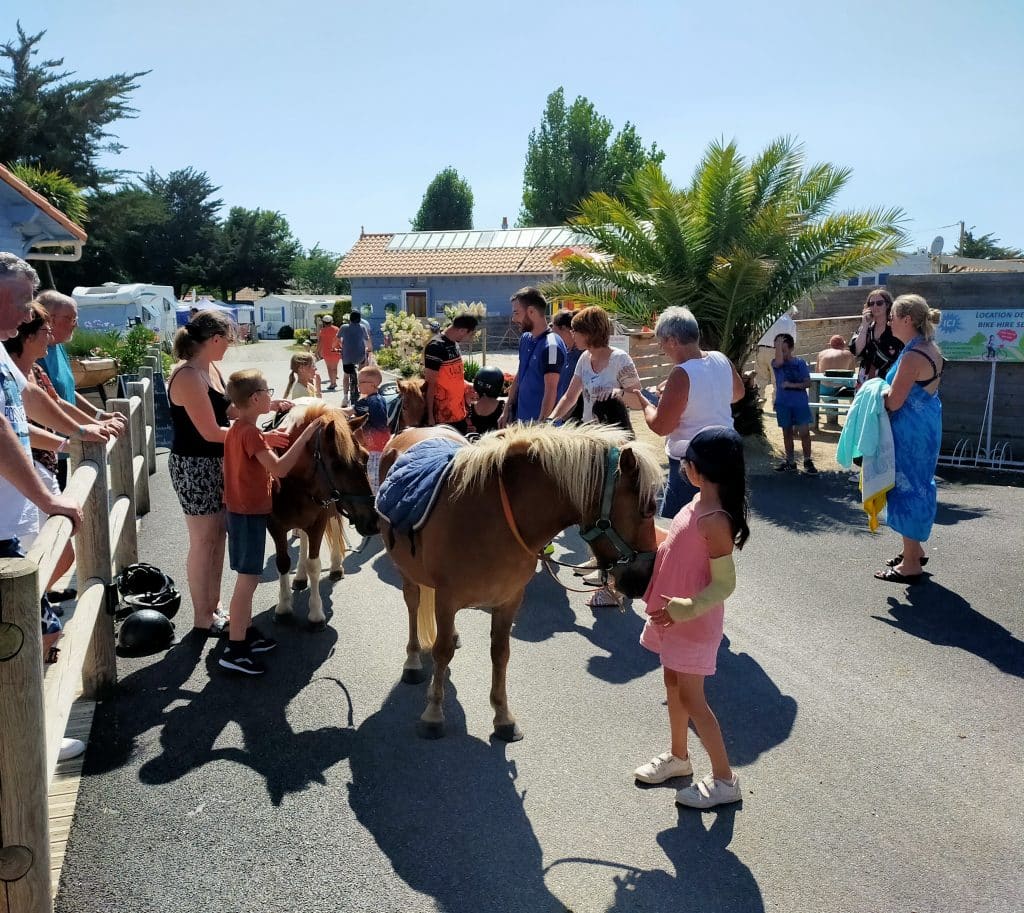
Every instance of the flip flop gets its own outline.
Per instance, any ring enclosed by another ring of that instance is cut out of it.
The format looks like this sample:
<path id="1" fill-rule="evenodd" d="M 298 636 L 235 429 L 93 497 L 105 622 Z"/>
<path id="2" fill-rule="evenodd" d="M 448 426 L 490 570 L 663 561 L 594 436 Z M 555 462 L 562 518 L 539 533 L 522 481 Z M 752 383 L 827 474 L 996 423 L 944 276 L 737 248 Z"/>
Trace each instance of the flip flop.
<path id="1" fill-rule="evenodd" d="M 597 591 L 588 598 L 586 605 L 591 608 L 622 608 L 622 604 L 605 588 Z"/>
<path id="2" fill-rule="evenodd" d="M 903 561 L 903 553 L 901 552 L 886 562 L 886 565 L 891 568 L 899 564 Z M 921 567 L 923 567 L 928 564 L 928 556 L 923 556 L 920 560 Z"/>
<path id="3" fill-rule="evenodd" d="M 873 575 L 877 579 L 887 582 L 911 585 L 920 583 L 924 576 L 922 573 L 906 575 L 896 571 L 892 568 L 887 568 L 886 570 L 877 572 Z"/>
<path id="4" fill-rule="evenodd" d="M 51 603 L 67 601 L 73 600 L 77 598 L 77 590 L 73 588 L 68 588 L 60 590 L 51 590 L 46 593 L 46 597 Z"/>

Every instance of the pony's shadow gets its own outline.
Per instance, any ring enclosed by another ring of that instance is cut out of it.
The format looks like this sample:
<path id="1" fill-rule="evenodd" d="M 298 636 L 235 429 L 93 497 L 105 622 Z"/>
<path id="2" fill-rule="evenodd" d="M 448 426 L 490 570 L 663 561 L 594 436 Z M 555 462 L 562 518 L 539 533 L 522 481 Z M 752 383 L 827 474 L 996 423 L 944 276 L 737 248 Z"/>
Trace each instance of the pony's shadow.
<path id="1" fill-rule="evenodd" d="M 660 660 L 656 654 L 642 646 L 639 641 L 645 622 L 632 605 L 627 605 L 623 612 L 614 608 L 596 609 L 593 626 L 589 628 L 575 624 L 572 628 L 605 654 L 592 656 L 588 661 L 587 670 L 594 677 L 612 684 L 623 684 L 642 677 L 660 666 Z"/>
<path id="2" fill-rule="evenodd" d="M 662 913 L 666 910 L 699 913 L 760 913 L 765 909 L 761 891 L 751 871 L 729 848 L 733 836 L 736 816 L 742 812 L 735 805 L 716 809 L 710 828 L 705 828 L 705 817 L 691 809 L 678 809 L 678 824 L 659 833 L 656 839 L 675 869 L 675 876 L 664 870 L 630 870 L 624 875 L 614 877 L 616 898 L 607 913 Z"/>
<path id="3" fill-rule="evenodd" d="M 359 726 L 349 759 L 352 777 L 348 801 L 358 820 L 372 835 L 398 875 L 413 889 L 431 896 L 443 913 L 478 913 L 483 910 L 564 913 L 566 907 L 548 891 L 544 882 L 541 848 L 524 809 L 523 796 L 516 788 L 516 764 L 505 756 L 509 745 L 494 738 L 488 743 L 466 734 L 465 715 L 454 696 L 455 687 L 449 680 L 445 704 L 448 736 L 438 741 L 418 740 L 413 726 L 423 707 L 423 689 L 398 683 L 378 711 Z"/>
<path id="4" fill-rule="evenodd" d="M 287 793 L 303 791 L 313 783 L 326 783 L 324 772 L 349 754 L 354 736 L 350 707 L 347 727 L 328 726 L 296 734 L 285 711 L 298 694 L 311 686 L 345 690 L 344 685 L 333 679 L 316 679 L 316 672 L 333 650 L 338 635 L 330 628 L 311 634 L 301 629 L 274 629 L 279 642 L 274 658 L 274 675 L 258 683 L 225 675 L 217 664 L 222 644 L 209 651 L 205 664 L 209 676 L 196 691 L 186 688 L 205 647 L 205 640 L 188 635 L 162 659 L 122 679 L 117 699 L 98 705 L 96 742 L 105 746 L 103 754 L 89 753 L 89 774 L 121 766 L 140 749 L 140 737 L 155 727 L 160 729 L 160 752 L 145 762 L 138 773 L 142 783 L 157 784 L 172 782 L 216 760 L 230 760 L 247 766 L 264 778 L 271 803 L 279 805 Z M 232 723 L 242 730 L 244 746 L 214 747 L 221 734 Z M 259 687 L 259 699 L 253 700 L 253 687 Z"/>
<path id="5" fill-rule="evenodd" d="M 383 552 L 383 541 L 380 535 L 374 535 L 370 537 L 363 537 L 359 545 L 346 551 L 343 566 L 346 574 L 351 573 L 359 573 L 367 565 Z"/>
<path id="6" fill-rule="evenodd" d="M 749 654 L 732 652 L 729 637 L 722 638 L 717 657 L 717 673 L 704 679 L 708 702 L 723 719 L 728 721 L 726 739 L 730 760 L 740 766 L 751 764 L 763 753 L 786 741 L 790 735 L 796 718 L 798 705 L 793 697 L 783 694 L 761 666 Z"/>
<path id="7" fill-rule="evenodd" d="M 877 620 L 938 646 L 954 647 L 976 655 L 1008 675 L 1024 679 L 1024 643 L 1004 627 L 976 610 L 964 598 L 929 579 L 925 584 L 907 588 L 906 603 L 893 596 L 888 597 L 889 617 L 873 615 Z"/>

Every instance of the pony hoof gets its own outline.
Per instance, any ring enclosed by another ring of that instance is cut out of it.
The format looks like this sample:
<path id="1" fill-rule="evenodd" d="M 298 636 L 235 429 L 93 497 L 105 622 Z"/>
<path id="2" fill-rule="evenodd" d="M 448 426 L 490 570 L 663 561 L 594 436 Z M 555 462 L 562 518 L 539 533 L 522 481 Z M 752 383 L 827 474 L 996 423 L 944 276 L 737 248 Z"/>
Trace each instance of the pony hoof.
<path id="1" fill-rule="evenodd" d="M 295 624 L 295 618 L 291 611 L 278 613 L 276 611 L 272 617 L 273 623 L 285 626 L 291 626 Z"/>
<path id="2" fill-rule="evenodd" d="M 404 669 L 402 673 L 401 680 L 403 683 L 410 684 L 422 684 L 426 679 L 426 672 L 422 669 Z"/>
<path id="3" fill-rule="evenodd" d="M 327 620 L 324 619 L 319 621 L 314 621 L 310 620 L 307 622 L 308 630 L 315 632 L 324 631 L 327 627 Z"/>
<path id="4" fill-rule="evenodd" d="M 304 590 L 308 588 L 308 580 L 304 580 L 294 579 L 291 584 L 291 589 L 294 591 L 300 591 Z"/>
<path id="5" fill-rule="evenodd" d="M 345 575 L 343 570 L 339 570 L 335 571 L 331 571 L 328 578 L 332 581 L 337 581 L 343 579 Z"/>
<path id="6" fill-rule="evenodd" d="M 516 723 L 495 726 L 494 733 L 495 737 L 506 742 L 515 742 L 523 739 L 523 732 Z"/>
<path id="7" fill-rule="evenodd" d="M 442 738 L 445 734 L 445 726 L 444 722 L 427 722 L 420 720 L 417 724 L 417 732 L 418 736 L 425 739 L 434 740 Z"/>

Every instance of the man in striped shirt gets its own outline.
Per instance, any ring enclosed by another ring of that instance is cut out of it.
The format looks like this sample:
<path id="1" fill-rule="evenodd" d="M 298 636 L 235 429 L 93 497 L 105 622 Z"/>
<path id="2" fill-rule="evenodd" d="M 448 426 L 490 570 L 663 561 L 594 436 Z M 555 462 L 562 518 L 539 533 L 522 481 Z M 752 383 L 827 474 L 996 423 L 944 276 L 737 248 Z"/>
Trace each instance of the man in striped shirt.
<path id="1" fill-rule="evenodd" d="M 511 297 L 512 318 L 523 330 L 519 345 L 519 364 L 516 376 L 512 384 L 499 427 L 503 427 L 509 422 L 515 420 L 522 422 L 538 421 L 549 414 L 556 402 L 560 374 L 566 358 L 566 347 L 560 337 L 552 331 L 547 322 L 547 301 L 536 288 L 525 287 Z"/>

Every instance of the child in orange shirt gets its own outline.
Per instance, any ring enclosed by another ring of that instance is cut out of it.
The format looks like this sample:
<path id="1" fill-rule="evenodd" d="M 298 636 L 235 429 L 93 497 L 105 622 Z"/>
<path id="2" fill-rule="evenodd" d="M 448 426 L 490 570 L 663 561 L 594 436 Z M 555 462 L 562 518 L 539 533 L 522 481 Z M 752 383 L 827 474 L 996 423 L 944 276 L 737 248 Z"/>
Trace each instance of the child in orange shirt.
<path id="1" fill-rule="evenodd" d="M 227 432 L 224 443 L 224 497 L 227 513 L 229 567 L 238 574 L 229 609 L 230 625 L 229 641 L 219 661 L 220 667 L 248 675 L 262 675 L 266 669 L 254 654 L 266 652 L 276 647 L 276 640 L 262 635 L 251 625 L 252 601 L 263 570 L 268 517 L 272 509 L 272 478 L 285 476 L 294 466 L 317 425 L 311 422 L 281 456 L 276 455 L 256 423 L 261 415 L 271 411 L 272 392 L 261 372 L 251 369 L 232 373 L 225 392 L 237 411 L 237 417 Z"/>

